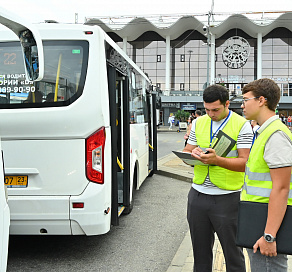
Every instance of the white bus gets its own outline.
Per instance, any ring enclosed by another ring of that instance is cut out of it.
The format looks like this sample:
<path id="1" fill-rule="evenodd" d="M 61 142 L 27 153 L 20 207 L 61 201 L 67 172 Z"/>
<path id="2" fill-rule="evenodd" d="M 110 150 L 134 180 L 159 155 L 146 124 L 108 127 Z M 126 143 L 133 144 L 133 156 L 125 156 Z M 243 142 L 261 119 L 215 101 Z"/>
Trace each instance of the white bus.
<path id="1" fill-rule="evenodd" d="M 16 36 L 10 33 L 1 33 L 0 44 L 0 130 L 5 162 L 5 183 L 8 189 L 8 195 L 11 218 L 10 234 L 46 235 L 97 235 L 107 233 L 112 225 L 118 225 L 118 217 L 122 212 L 129 213 L 133 206 L 133 193 L 156 168 L 156 124 L 155 95 L 151 91 L 151 85 L 149 79 L 125 53 L 97 26 L 43 23 L 35 25 L 42 39 L 44 58 L 34 56 L 34 46 L 30 47 L 28 38 L 27 44 L 30 49 L 30 57 L 24 59 L 29 63 L 28 73 L 33 74 L 39 70 L 34 60 L 44 61 L 44 78 L 39 82 L 26 81 L 20 44 Z"/>

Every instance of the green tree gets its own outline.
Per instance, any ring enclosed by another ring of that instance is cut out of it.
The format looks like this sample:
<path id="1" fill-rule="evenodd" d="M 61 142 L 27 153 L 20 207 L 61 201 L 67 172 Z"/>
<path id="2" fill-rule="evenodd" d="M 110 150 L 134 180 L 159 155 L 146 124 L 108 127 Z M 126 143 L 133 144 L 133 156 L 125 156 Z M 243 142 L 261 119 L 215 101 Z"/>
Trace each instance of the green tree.
<path id="1" fill-rule="evenodd" d="M 188 118 L 190 115 L 189 113 L 183 110 L 178 110 L 176 114 L 175 113 L 175 118 L 179 120 L 181 122 L 187 122 Z"/>

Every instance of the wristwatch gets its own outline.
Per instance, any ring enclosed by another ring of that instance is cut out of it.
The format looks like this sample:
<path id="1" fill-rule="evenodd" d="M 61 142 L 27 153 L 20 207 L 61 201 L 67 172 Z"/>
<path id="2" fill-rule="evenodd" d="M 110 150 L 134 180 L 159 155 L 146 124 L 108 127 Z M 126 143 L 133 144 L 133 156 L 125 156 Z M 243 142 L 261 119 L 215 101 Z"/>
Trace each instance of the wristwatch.
<path id="1" fill-rule="evenodd" d="M 264 235 L 263 236 L 266 242 L 271 243 L 275 241 L 276 241 L 276 237 L 274 237 L 270 234 L 264 233 Z"/>

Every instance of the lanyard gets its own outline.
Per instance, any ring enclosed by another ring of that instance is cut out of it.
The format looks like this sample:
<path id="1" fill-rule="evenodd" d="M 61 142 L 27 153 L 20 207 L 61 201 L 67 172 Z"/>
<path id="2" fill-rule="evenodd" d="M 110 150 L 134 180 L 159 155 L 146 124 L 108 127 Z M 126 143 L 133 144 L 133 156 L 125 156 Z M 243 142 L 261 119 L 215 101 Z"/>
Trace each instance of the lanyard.
<path id="1" fill-rule="evenodd" d="M 213 141 L 213 139 L 214 137 L 221 128 L 227 121 L 228 120 L 231 113 L 230 109 L 228 115 L 219 127 L 213 135 L 213 128 L 212 130 L 213 125 L 213 121 L 211 120 L 210 135 L 210 148 Z"/>
<path id="2" fill-rule="evenodd" d="M 256 138 L 257 134 L 257 130 L 258 131 L 260 127 L 258 127 L 256 131 L 254 133 L 252 143 L 250 150 L 252 149 L 254 142 L 257 137 Z"/>

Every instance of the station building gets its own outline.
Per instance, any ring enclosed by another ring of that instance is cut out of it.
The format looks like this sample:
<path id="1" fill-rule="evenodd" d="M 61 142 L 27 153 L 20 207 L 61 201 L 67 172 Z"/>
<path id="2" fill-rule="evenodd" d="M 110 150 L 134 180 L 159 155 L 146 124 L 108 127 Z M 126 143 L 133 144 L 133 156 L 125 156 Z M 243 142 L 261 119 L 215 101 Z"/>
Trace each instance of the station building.
<path id="1" fill-rule="evenodd" d="M 225 85 L 229 90 L 231 97 L 240 95 L 244 85 L 256 79 L 265 77 L 273 79 L 279 86 L 281 90 L 281 99 L 277 110 L 287 116 L 292 114 L 292 12 L 281 12 L 273 18 L 268 18 L 266 14 L 260 12 L 256 18 L 249 18 L 249 14 L 235 14 L 227 16 L 223 19 L 215 21 L 213 15 L 207 14 L 207 20 L 198 20 L 199 16 L 182 16 L 170 23 L 163 23 L 163 16 L 156 25 L 151 19 L 143 18 L 135 18 L 124 24 L 105 23 L 101 18 L 86 18 L 85 24 L 92 25 L 98 25 L 117 43 L 150 78 L 154 86 L 161 90 L 162 107 L 160 113 L 161 120 L 166 124 L 170 113 L 175 113 L 180 108 L 191 112 L 197 109 L 204 109 L 202 94 L 207 85 L 215 83 Z M 236 98 L 231 103 L 230 108 L 241 113 L 240 100 Z"/>

